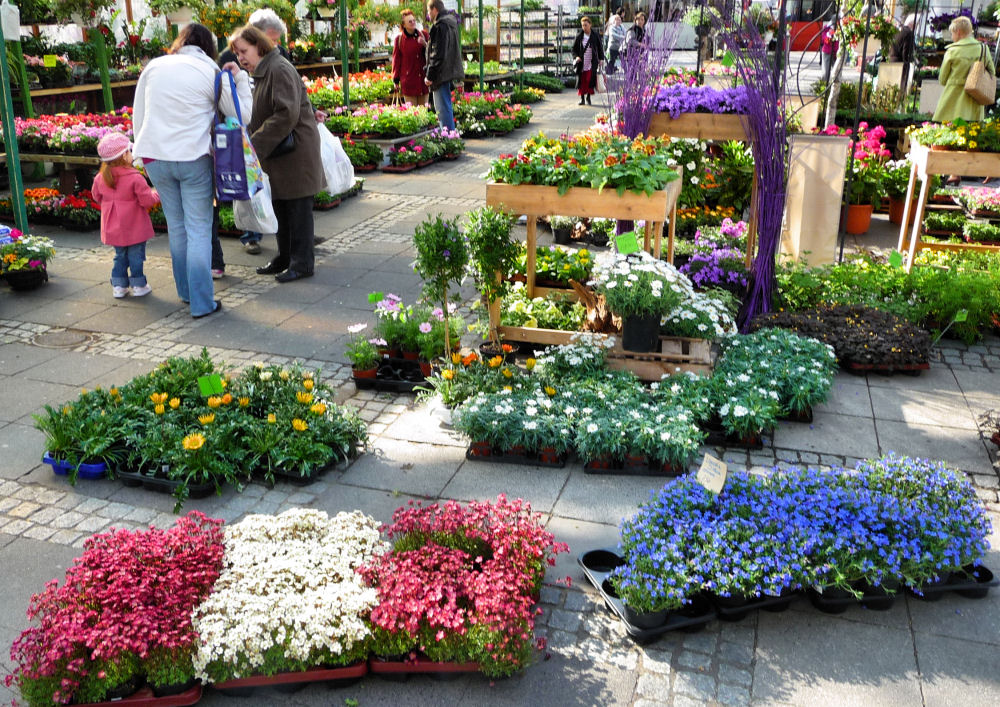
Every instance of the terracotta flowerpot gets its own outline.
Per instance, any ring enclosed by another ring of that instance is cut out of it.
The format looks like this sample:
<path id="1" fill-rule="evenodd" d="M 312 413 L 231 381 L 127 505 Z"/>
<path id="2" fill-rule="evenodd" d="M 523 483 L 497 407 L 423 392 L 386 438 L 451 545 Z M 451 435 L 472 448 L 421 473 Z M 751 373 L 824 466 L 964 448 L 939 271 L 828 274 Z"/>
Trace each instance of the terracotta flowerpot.
<path id="1" fill-rule="evenodd" d="M 488 457 L 492 456 L 492 450 L 491 445 L 487 442 L 477 441 L 479 442 L 472 442 L 469 449 L 469 455 L 475 457 Z"/>
<path id="2" fill-rule="evenodd" d="M 433 372 L 432 366 L 430 362 L 420 361 L 419 364 L 421 373 L 425 378 L 431 376 Z"/>
<path id="3" fill-rule="evenodd" d="M 402 353 L 403 360 L 410 360 L 415 361 L 419 359 L 419 352 L 413 351 L 405 351 L 405 349 Z"/>
<path id="4" fill-rule="evenodd" d="M 889 196 L 889 219 L 890 223 L 900 225 L 902 222 L 905 204 L 905 200 L 902 198 Z M 910 212 L 908 226 L 912 225 L 917 209 L 917 200 L 912 200 L 910 208 Z"/>
<path id="5" fill-rule="evenodd" d="M 375 379 L 377 374 L 378 368 L 374 367 L 370 369 L 360 370 L 352 367 L 352 374 L 355 378 L 364 379 Z"/>
<path id="6" fill-rule="evenodd" d="M 846 233 L 854 235 L 860 235 L 866 233 L 870 227 L 873 209 L 872 204 L 862 204 L 864 205 L 849 204 L 845 227 Z"/>

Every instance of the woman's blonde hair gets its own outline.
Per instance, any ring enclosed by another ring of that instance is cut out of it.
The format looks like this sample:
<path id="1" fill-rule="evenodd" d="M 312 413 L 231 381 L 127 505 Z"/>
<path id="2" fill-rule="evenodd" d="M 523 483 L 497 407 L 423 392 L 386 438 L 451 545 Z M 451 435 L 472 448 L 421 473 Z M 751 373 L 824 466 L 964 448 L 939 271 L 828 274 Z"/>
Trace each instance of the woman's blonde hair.
<path id="1" fill-rule="evenodd" d="M 113 172 L 113 167 L 130 166 L 130 161 L 126 159 L 127 150 L 126 153 L 110 161 L 102 161 L 99 170 L 99 174 L 109 188 L 114 190 L 116 182 Z"/>
<path id="2" fill-rule="evenodd" d="M 400 28 L 405 31 L 406 27 L 406 22 L 409 17 L 416 17 L 413 11 L 409 9 L 404 9 L 400 15 Z"/>
<path id="3" fill-rule="evenodd" d="M 274 49 L 274 43 L 260 29 L 253 25 L 248 24 L 240 28 L 230 37 L 229 46 L 230 50 L 236 53 L 234 43 L 236 39 L 241 39 L 252 46 L 256 47 L 258 54 L 262 57 Z"/>
<path id="4" fill-rule="evenodd" d="M 958 16 L 949 24 L 949 31 L 963 36 L 970 36 L 974 30 L 970 19 L 965 16 Z"/>

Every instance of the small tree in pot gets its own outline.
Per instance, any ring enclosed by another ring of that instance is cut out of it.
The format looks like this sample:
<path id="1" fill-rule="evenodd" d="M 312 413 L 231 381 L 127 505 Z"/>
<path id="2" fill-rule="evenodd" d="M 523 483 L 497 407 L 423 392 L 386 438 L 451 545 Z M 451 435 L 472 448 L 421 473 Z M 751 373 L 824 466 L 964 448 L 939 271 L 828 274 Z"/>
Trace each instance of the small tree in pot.
<path id="1" fill-rule="evenodd" d="M 489 307 L 509 292 L 511 284 L 506 278 L 516 266 L 519 254 L 519 243 L 511 237 L 512 219 L 508 213 L 486 206 L 470 213 L 467 234 L 471 259 L 469 265 L 469 271 L 476 281 L 480 292 Z M 494 349 L 499 350 L 499 338 L 495 327 L 491 326 L 488 332 Z"/>
<path id="2" fill-rule="evenodd" d="M 464 279 L 469 261 L 469 251 L 467 239 L 459 230 L 457 218 L 452 220 L 444 220 L 440 214 L 432 219 L 430 217 L 415 228 L 414 243 L 418 253 L 413 268 L 424 280 L 423 295 L 430 302 L 440 302 L 445 326 L 445 348 L 443 355 L 447 359 L 451 350 L 449 327 L 449 291 L 452 285 L 460 285 Z"/>

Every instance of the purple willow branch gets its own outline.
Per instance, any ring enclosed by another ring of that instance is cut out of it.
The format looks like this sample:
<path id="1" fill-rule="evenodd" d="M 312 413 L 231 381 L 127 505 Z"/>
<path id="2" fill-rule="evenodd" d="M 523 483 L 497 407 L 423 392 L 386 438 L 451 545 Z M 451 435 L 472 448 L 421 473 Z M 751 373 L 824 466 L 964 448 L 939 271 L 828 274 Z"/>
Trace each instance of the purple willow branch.
<path id="1" fill-rule="evenodd" d="M 759 197 L 757 217 L 758 250 L 752 266 L 750 287 L 738 317 L 741 331 L 745 331 L 754 316 L 770 311 L 776 287 L 775 259 L 779 244 L 786 191 L 786 130 L 782 104 L 784 96 L 784 72 L 776 72 L 768 58 L 766 47 L 754 23 L 746 21 L 739 22 L 714 16 L 720 37 L 734 61 L 738 82 L 746 87 L 746 113 L 741 117 L 750 137 Z"/>

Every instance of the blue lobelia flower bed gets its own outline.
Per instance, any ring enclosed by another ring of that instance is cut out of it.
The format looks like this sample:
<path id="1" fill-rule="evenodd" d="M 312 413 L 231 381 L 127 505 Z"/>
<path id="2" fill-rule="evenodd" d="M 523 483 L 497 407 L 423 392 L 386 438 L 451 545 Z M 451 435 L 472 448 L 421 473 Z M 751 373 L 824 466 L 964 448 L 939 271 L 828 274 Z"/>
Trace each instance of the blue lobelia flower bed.
<path id="1" fill-rule="evenodd" d="M 741 114 L 748 112 L 747 91 L 745 86 L 721 89 L 697 86 L 693 87 L 676 84 L 658 87 L 654 103 L 655 111 L 668 113 L 673 120 L 683 113 L 718 113 Z"/>
<path id="2" fill-rule="evenodd" d="M 900 584 L 916 588 L 983 560 L 991 525 L 980 500 L 962 474 L 939 463 L 890 454 L 880 459 L 860 462 L 854 470 L 789 469 L 762 476 L 741 472 L 730 474 L 721 495 L 715 496 L 687 475 L 663 487 L 634 517 L 622 523 L 620 547 L 626 563 L 612 573 L 611 582 L 626 605 L 638 613 L 678 609 L 704 591 L 723 597 L 765 597 L 807 587 L 845 590 L 859 596 L 859 585 L 891 590 Z"/>

